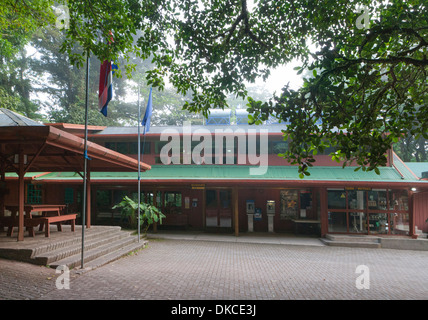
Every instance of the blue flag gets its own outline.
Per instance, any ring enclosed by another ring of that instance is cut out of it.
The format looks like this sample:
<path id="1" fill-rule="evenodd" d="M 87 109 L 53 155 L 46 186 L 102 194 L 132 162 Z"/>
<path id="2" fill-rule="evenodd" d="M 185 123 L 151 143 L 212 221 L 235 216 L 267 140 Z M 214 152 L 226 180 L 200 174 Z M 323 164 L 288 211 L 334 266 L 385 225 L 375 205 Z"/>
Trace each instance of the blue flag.
<path id="1" fill-rule="evenodd" d="M 150 127 L 150 120 L 152 113 L 152 89 L 151 87 L 150 92 L 148 102 L 145 113 L 144 117 L 141 124 L 144 126 L 144 134 L 149 131 Z"/>

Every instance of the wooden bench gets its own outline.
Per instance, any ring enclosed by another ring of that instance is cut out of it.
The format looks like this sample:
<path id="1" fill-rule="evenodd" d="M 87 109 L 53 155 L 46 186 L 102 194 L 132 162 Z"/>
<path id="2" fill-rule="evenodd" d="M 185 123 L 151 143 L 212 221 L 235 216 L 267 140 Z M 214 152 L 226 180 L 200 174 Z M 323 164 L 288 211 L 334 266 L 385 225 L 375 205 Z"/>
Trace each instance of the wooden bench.
<path id="1" fill-rule="evenodd" d="M 67 215 L 51 216 L 47 217 L 35 218 L 32 220 L 39 220 L 41 221 L 39 231 L 42 231 L 44 226 L 45 230 L 45 237 L 50 237 L 50 231 L 49 224 L 54 223 L 57 225 L 58 231 L 62 231 L 62 227 L 61 222 L 70 221 L 71 221 L 71 231 L 74 232 L 75 230 L 75 222 L 77 215 L 78 214 L 65 214 Z"/>
<path id="2" fill-rule="evenodd" d="M 74 232 L 75 230 L 75 221 L 78 214 L 68 214 L 64 215 L 43 217 L 24 218 L 24 225 L 29 233 L 29 236 L 33 237 L 35 236 L 34 227 L 39 226 L 39 231 L 43 231 L 43 228 L 45 228 L 45 237 L 50 237 L 50 231 L 49 224 L 53 223 L 57 224 L 58 231 L 62 231 L 62 226 L 60 222 L 71 221 L 71 231 Z M 7 235 L 12 237 L 13 232 L 13 228 L 18 226 L 18 218 L 7 217 L 10 219 L 5 219 L 4 223 L 8 226 L 8 230 Z"/>
<path id="3" fill-rule="evenodd" d="M 2 219 L 2 225 L 8 227 L 7 234 L 10 238 L 13 234 L 13 228 L 19 226 L 19 223 L 18 218 L 10 217 L 6 217 Z M 26 227 L 26 230 L 29 231 L 29 236 L 34 237 L 35 233 L 34 232 L 34 227 L 39 226 L 41 222 L 40 220 L 29 218 L 25 218 L 24 221 L 24 227 Z"/>

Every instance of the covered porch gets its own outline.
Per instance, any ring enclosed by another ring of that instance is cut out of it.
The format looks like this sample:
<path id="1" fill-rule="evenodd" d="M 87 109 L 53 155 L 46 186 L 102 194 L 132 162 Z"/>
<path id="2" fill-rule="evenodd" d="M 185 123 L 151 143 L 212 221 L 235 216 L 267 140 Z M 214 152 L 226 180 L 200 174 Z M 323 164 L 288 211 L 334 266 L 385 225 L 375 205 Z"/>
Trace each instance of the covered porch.
<path id="1" fill-rule="evenodd" d="M 86 228 L 91 228 L 90 212 L 91 208 L 91 172 L 101 171 L 106 172 L 113 171 L 136 172 L 139 167 L 142 172 L 150 170 L 150 166 L 137 160 L 88 141 L 85 148 L 85 142 L 82 138 L 54 127 L 41 124 L 6 109 L 0 109 L 0 231 L 4 231 L 4 227 L 17 227 L 17 241 L 23 241 L 26 227 L 36 227 L 36 221 L 32 220 L 32 211 L 27 208 L 35 203 L 28 203 L 28 192 L 25 188 L 27 179 L 53 172 L 69 171 L 76 172 L 83 181 L 85 156 L 87 160 L 87 195 L 86 210 L 78 207 L 78 210 L 86 211 Z M 45 206 L 38 211 L 46 213 L 47 205 L 56 207 L 57 212 L 56 216 L 60 216 L 64 213 L 58 209 L 65 203 L 59 203 L 57 198 L 39 199 L 39 204 Z M 34 232 L 30 230 L 30 235 L 34 236 Z"/>

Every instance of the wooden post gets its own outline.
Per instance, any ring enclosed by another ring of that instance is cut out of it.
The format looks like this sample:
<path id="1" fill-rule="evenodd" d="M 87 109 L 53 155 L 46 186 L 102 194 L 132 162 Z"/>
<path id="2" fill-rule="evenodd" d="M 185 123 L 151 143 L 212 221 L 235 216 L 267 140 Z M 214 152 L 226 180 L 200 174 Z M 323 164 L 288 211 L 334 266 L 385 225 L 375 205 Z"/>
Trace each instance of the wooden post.
<path id="1" fill-rule="evenodd" d="M 202 200 L 200 206 L 201 204 L 202 211 L 203 227 L 206 228 L 206 190 L 205 187 L 202 191 Z"/>
<path id="2" fill-rule="evenodd" d="M 327 206 L 328 206 L 327 192 L 326 188 L 319 188 L 320 202 L 320 210 L 321 230 L 321 237 L 325 237 L 325 236 L 328 232 L 328 210 Z"/>
<path id="3" fill-rule="evenodd" d="M 5 174 L 5 163 L 2 159 L 0 156 L 0 158 L 0 218 L 4 217 L 5 205 L 5 195 L 6 191 Z M 4 230 L 3 226 L 0 226 L 0 231 L 2 231 Z M 1 145 L 1 149 L 3 149 L 3 145 Z M 0 154 L 1 156 L 2 152 L 0 152 Z"/>
<path id="4" fill-rule="evenodd" d="M 238 189 L 239 188 L 235 187 L 233 189 L 233 205 L 234 217 L 235 223 L 234 221 L 235 227 L 235 236 L 238 237 L 239 235 L 239 212 L 238 203 L 239 205 L 238 196 Z"/>
<path id="5" fill-rule="evenodd" d="M 157 191 L 158 193 L 157 189 L 154 189 L 153 194 L 153 205 L 158 208 L 160 207 L 158 207 L 157 198 Z M 157 233 L 158 229 L 157 231 L 157 222 L 154 222 L 153 225 L 153 232 L 156 233 Z"/>
<path id="6" fill-rule="evenodd" d="M 20 150 L 19 155 L 19 182 L 18 193 L 19 191 L 18 200 L 19 205 L 18 216 L 18 241 L 23 241 L 24 239 L 24 200 L 25 196 L 24 167 L 24 157 L 23 152 L 24 151 Z"/>
<path id="7" fill-rule="evenodd" d="M 414 195 L 413 191 L 409 189 L 408 192 L 408 204 L 409 224 L 409 236 L 411 236 L 413 238 L 417 238 L 417 236 L 415 233 L 415 220 L 414 203 L 413 199 Z"/>
<path id="8" fill-rule="evenodd" d="M 86 213 L 86 228 L 90 228 L 91 226 L 91 186 L 90 167 L 90 163 L 88 160 L 87 184 L 87 197 L 86 208 L 87 206 Z"/>

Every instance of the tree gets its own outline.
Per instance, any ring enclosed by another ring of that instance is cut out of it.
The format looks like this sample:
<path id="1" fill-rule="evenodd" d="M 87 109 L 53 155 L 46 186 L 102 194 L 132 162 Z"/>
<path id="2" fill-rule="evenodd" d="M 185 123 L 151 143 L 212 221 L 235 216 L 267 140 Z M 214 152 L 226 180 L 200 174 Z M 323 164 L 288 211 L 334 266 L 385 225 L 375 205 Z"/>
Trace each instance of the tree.
<path id="1" fill-rule="evenodd" d="M 406 135 L 408 136 L 403 137 L 399 142 L 394 145 L 394 150 L 400 157 L 403 161 L 408 162 L 428 162 L 428 139 L 424 139 L 421 135 L 418 139 L 410 135 Z"/>
<path id="2" fill-rule="evenodd" d="M 39 27 L 54 23 L 55 19 L 55 15 L 52 9 L 54 1 L 48 0 L 17 1 L 13 0 L 3 0 L 0 9 L 0 59 L 9 58 L 13 57 L 18 51 L 24 47 L 31 37 L 34 31 Z"/>
<path id="3" fill-rule="evenodd" d="M 5 57 L 0 62 L 0 94 L 2 107 L 15 111 L 35 120 L 42 120 L 44 119 L 43 115 L 39 113 L 39 109 L 37 104 L 31 100 L 31 94 L 33 90 L 30 78 L 30 65 L 31 57 L 28 56 L 25 48 L 20 48 L 13 57 Z"/>
<path id="4" fill-rule="evenodd" d="M 59 51 L 64 40 L 64 35 L 62 30 L 52 26 L 47 26 L 36 31 L 33 36 L 29 44 L 35 49 L 37 54 L 30 60 L 30 64 L 33 75 L 32 80 L 32 85 L 34 93 L 41 96 L 38 102 L 40 106 L 47 114 L 50 121 L 56 122 L 84 124 L 85 120 L 86 72 L 86 68 L 79 68 L 71 64 L 68 56 Z M 108 117 L 104 117 L 98 110 L 98 87 L 100 67 L 100 61 L 95 57 L 91 57 L 90 62 L 89 85 L 89 102 L 88 114 L 89 122 L 93 125 L 119 125 L 119 118 L 110 115 L 118 113 L 112 112 L 118 102 L 126 96 L 124 80 L 120 79 L 115 79 L 114 84 L 114 99 L 109 105 Z"/>
<path id="5" fill-rule="evenodd" d="M 207 115 L 209 108 L 227 108 L 227 97 L 232 94 L 240 98 L 248 98 L 246 83 L 253 83 L 259 78 L 266 79 L 270 69 L 297 59 L 301 64 L 298 72 L 312 71 L 312 77 L 306 79 L 302 88 L 293 91 L 285 84 L 282 93 L 265 102 L 249 98 L 249 109 L 256 124 L 272 115 L 288 125 L 284 125 L 284 137 L 289 140 L 289 150 L 283 155 L 287 160 L 298 165 L 302 175 L 309 175 L 308 168 L 314 161 L 313 155 L 331 146 L 337 146 L 331 157 L 347 165 L 355 164 L 364 170 L 375 170 L 386 163 L 386 151 L 405 134 L 428 137 L 427 86 L 428 9 L 424 0 L 359 1 L 355 0 L 293 1 L 259 0 L 252 5 L 246 0 L 208 1 L 186 0 L 121 0 L 87 1 L 67 0 L 71 22 L 61 51 L 67 52 L 73 64 L 82 65 L 88 52 L 102 60 L 124 58 L 122 69 L 131 75 L 135 66 L 127 61 L 133 54 L 142 59 L 151 59 L 156 66 L 145 73 L 148 84 L 163 90 L 166 76 L 180 95 L 192 97 L 184 102 L 183 109 Z M 76 43 L 82 48 L 76 52 Z"/>
<path id="6" fill-rule="evenodd" d="M 29 99 L 32 89 L 29 77 L 29 63 L 31 59 L 27 55 L 25 47 L 35 31 L 40 27 L 55 23 L 55 15 L 52 9 L 55 1 L 47 0 L 18 1 L 4 0 L 0 7 L 0 94 L 2 107 L 16 111 L 36 120 L 44 120 L 43 116 L 38 111 L 38 105 Z"/>

